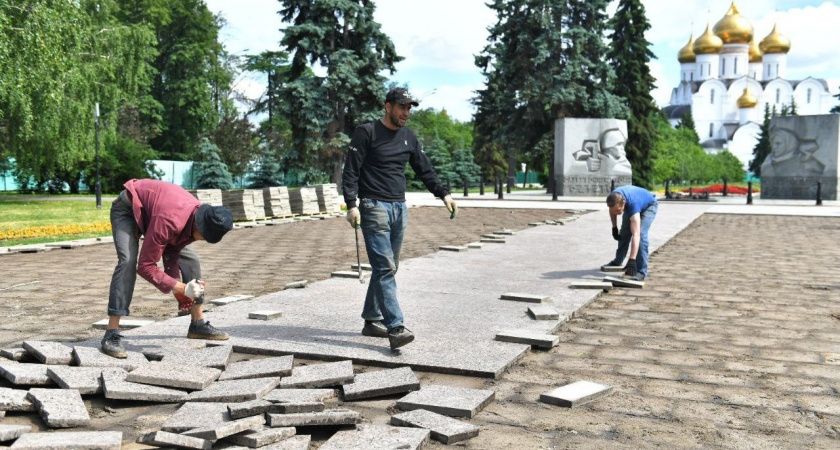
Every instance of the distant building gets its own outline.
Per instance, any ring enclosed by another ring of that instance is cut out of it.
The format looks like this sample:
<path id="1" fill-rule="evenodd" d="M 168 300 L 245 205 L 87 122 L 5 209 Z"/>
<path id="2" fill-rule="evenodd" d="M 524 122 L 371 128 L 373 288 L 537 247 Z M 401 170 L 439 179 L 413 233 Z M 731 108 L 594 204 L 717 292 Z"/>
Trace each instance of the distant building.
<path id="1" fill-rule="evenodd" d="M 757 142 L 760 125 L 763 120 L 765 104 L 779 112 L 785 104 L 790 108 L 795 102 L 797 115 L 828 114 L 834 103 L 825 80 L 808 77 L 802 80 L 787 80 L 787 55 L 791 47 L 791 41 L 779 32 L 776 24 L 768 35 L 757 45 L 752 24 L 741 14 L 733 1 L 727 13 L 713 28 L 707 25 L 705 32 L 695 40 L 693 34 L 678 55 L 681 74 L 679 86 L 673 89 L 669 105 L 664 110 L 671 124 L 675 126 L 684 114 L 691 112 L 702 147 L 712 154 L 727 149 L 747 165 Z"/>

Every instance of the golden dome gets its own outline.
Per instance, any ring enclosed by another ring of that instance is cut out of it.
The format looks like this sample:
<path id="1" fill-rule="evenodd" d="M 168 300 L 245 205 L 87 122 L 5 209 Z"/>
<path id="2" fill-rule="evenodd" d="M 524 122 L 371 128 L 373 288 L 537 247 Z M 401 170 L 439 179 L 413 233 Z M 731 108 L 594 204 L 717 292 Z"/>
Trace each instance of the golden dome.
<path id="1" fill-rule="evenodd" d="M 744 90 L 742 95 L 737 99 L 737 104 L 738 108 L 752 108 L 756 106 L 758 101 L 756 97 L 752 94 L 748 85 Z"/>
<path id="2" fill-rule="evenodd" d="M 761 41 L 759 46 L 762 52 L 766 54 L 769 53 L 788 53 L 791 47 L 790 40 L 785 36 L 781 34 L 777 31 L 777 25 L 774 25 L 774 27 L 770 34 Z"/>
<path id="3" fill-rule="evenodd" d="M 714 33 L 723 40 L 724 44 L 748 44 L 753 37 L 754 31 L 752 25 L 745 17 L 741 15 L 737 7 L 733 1 L 727 13 L 714 27 Z"/>
<path id="4" fill-rule="evenodd" d="M 696 56 L 693 50 L 694 41 L 693 34 L 692 34 L 688 42 L 679 52 L 678 57 L 678 61 L 681 63 L 692 63 L 696 61 Z"/>
<path id="5" fill-rule="evenodd" d="M 693 50 L 696 55 L 705 54 L 716 54 L 720 52 L 723 46 L 723 41 L 712 32 L 709 24 L 707 24 L 706 30 L 695 42 L 693 46 Z"/>
<path id="6" fill-rule="evenodd" d="M 749 62 L 752 63 L 762 62 L 762 53 L 759 48 L 754 39 L 750 41 L 749 54 Z"/>

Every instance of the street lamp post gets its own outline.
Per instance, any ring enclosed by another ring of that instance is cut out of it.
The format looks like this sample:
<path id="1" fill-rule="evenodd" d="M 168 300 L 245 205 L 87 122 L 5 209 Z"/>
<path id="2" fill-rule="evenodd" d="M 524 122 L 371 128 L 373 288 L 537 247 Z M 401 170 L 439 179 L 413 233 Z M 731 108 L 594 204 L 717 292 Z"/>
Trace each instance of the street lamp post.
<path id="1" fill-rule="evenodd" d="M 99 104 L 95 102 L 95 155 L 96 177 L 95 185 L 96 205 L 97 210 L 102 208 L 100 175 L 99 156 L 99 120 L 100 116 L 99 109 Z"/>

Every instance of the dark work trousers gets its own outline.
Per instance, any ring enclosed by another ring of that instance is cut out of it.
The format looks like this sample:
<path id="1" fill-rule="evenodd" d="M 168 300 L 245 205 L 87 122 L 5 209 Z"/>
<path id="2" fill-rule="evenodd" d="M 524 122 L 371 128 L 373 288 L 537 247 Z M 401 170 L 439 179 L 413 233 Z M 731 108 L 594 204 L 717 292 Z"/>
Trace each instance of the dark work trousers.
<path id="1" fill-rule="evenodd" d="M 137 266 L 140 232 L 131 207 L 124 190 L 117 199 L 111 205 L 110 218 L 113 238 L 118 260 L 112 277 L 109 293 L 108 316 L 125 316 L 130 314 L 129 308 L 132 301 L 137 274 Z M 188 245 L 180 253 L 180 268 L 182 279 L 185 283 L 194 279 L 201 279 L 200 263 L 197 255 Z M 195 304 L 201 304 L 204 300 L 203 296 L 195 300 Z"/>

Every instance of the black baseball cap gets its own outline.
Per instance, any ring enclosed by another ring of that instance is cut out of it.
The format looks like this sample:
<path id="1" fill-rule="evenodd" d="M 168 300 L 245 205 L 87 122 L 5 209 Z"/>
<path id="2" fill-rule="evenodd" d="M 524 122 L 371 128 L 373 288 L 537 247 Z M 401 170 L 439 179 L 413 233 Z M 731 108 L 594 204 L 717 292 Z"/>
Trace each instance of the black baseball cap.
<path id="1" fill-rule="evenodd" d="M 202 204 L 195 213 L 195 224 L 201 234 L 208 243 L 218 243 L 226 233 L 233 228 L 233 220 L 231 212 L 225 206 L 213 206 L 209 204 Z"/>
<path id="2" fill-rule="evenodd" d="M 387 103 L 411 104 L 413 106 L 419 106 L 419 102 L 411 95 L 407 89 L 403 88 L 394 88 L 389 91 L 386 96 L 385 101 Z"/>

